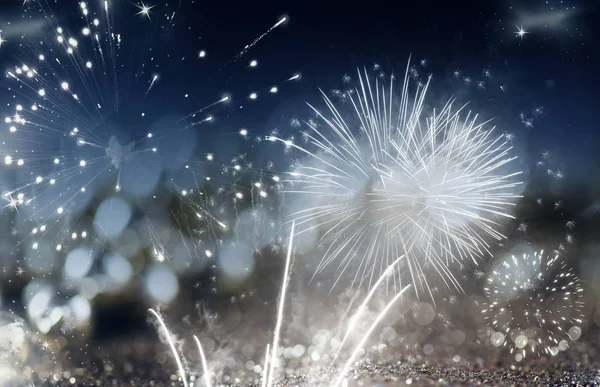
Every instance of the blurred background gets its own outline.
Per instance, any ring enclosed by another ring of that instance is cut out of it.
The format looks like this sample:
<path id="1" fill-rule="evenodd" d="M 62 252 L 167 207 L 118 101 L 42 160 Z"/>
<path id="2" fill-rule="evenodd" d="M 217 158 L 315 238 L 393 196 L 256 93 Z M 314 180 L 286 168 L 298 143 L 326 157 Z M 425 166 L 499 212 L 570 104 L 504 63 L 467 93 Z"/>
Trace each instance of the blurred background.
<path id="1" fill-rule="evenodd" d="M 556 252 L 581 280 L 583 291 L 580 331 L 570 331 L 573 342 L 557 355 L 595 365 L 600 322 L 599 251 L 600 208 L 598 118 L 596 110 L 598 75 L 597 5 L 592 1 L 494 2 L 384 2 L 355 7 L 340 3 L 236 6 L 183 1 L 166 3 L 100 3 L 28 1 L 0 4 L 0 63 L 6 72 L 0 96 L 3 125 L 0 133 L 0 189 L 3 199 L 0 217 L 0 347 L 14 367 L 57 382 L 90 372 L 100 378 L 173 380 L 176 366 L 148 308 L 159 309 L 193 372 L 200 375 L 199 358 L 190 338 L 199 336 L 218 382 L 258 382 L 266 344 L 271 341 L 289 234 L 291 200 L 285 195 L 284 175 L 302 163 L 302 153 L 264 139 L 271 135 L 300 142 L 306 124 L 318 119 L 305 102 L 324 108 L 319 88 L 343 109 L 349 108 L 344 95 L 358 68 L 383 79 L 402 74 L 410 57 L 410 76 L 418 83 L 432 76 L 429 108 L 454 96 L 511 137 L 525 183 L 512 220 L 501 226 L 507 239 L 491 247 L 494 258 L 453 267 L 465 293 L 448 290 L 443 283 L 433 284 L 434 300 L 419 300 L 410 294 L 395 308 L 364 350 L 364 359 L 452 365 L 528 362 L 509 353 L 491 338 L 490 323 L 484 319 L 486 278 L 511 254 L 537 251 Z M 340 345 L 339 330 L 345 323 L 354 298 L 366 290 L 352 288 L 325 273 L 312 277 L 322 252 L 313 242 L 296 248 L 282 334 L 282 354 L 287 371 L 327 368 Z M 390 295 L 380 294 L 368 312 L 372 321 Z M 367 328 L 368 318 L 351 339 L 356 343 Z M 534 357 L 536 364 L 553 361 Z"/>

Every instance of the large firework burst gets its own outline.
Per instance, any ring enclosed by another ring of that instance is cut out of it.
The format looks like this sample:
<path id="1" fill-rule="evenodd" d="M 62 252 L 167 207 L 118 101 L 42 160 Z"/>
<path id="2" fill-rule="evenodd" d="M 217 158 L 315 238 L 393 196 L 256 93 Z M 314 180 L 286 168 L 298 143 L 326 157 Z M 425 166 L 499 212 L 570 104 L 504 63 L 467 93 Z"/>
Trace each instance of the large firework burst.
<path id="1" fill-rule="evenodd" d="M 487 122 L 479 122 L 477 114 L 454 108 L 454 100 L 450 100 L 440 109 L 425 113 L 425 105 L 429 82 L 411 87 L 408 68 L 399 98 L 395 97 L 393 76 L 388 89 L 366 72 L 358 71 L 359 86 L 345 94 L 354 111 L 346 115 L 323 93 L 328 112 L 310 106 L 323 123 L 307 122 L 309 129 L 304 137 L 310 145 L 303 148 L 286 140 L 286 145 L 302 150 L 308 157 L 292 174 L 290 192 L 307 200 L 304 208 L 292 214 L 301 233 L 316 232 L 326 250 L 316 272 L 336 263 L 339 277 L 351 271 L 353 285 L 364 282 L 371 283 L 404 253 L 407 257 L 400 262 L 390 283 L 398 290 L 404 280 L 414 284 L 418 294 L 426 292 L 431 295 L 430 276 L 426 275 L 428 266 L 439 275 L 448 287 L 461 289 L 449 266 L 452 261 L 474 260 L 490 253 L 489 241 L 505 238 L 499 230 L 502 218 L 511 218 L 510 209 L 517 197 L 515 187 L 520 184 L 510 145 L 504 136 L 487 127 Z"/>
<path id="2" fill-rule="evenodd" d="M 583 295 L 583 290 L 579 279 L 558 253 L 547 255 L 543 250 L 532 254 L 513 255 L 502 261 L 500 265 L 492 270 L 484 290 L 488 298 L 483 312 L 488 323 L 494 330 L 491 339 L 494 346 L 510 347 L 510 352 L 523 357 L 530 353 L 555 355 L 561 350 L 567 350 L 569 341 L 578 339 L 581 334 Z"/>

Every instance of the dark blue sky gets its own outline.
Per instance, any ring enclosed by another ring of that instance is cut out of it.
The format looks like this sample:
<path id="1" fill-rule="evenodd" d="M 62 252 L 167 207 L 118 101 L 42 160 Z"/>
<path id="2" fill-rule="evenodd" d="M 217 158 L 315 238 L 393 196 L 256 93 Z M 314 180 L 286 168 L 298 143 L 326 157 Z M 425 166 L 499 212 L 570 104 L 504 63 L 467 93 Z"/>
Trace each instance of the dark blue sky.
<path id="1" fill-rule="evenodd" d="M 598 171 L 593 163 L 600 146 L 597 136 L 600 123 L 596 109 L 600 68 L 596 2 L 579 0 L 485 1 L 375 1 L 352 4 L 345 2 L 257 2 L 235 5 L 228 2 L 156 1 L 146 3 L 155 6 L 151 11 L 152 21 L 136 15 L 135 1 L 120 6 L 115 18 L 123 34 L 136 41 L 138 47 L 149 47 L 146 69 L 160 73 L 161 79 L 148 98 L 142 98 L 147 80 L 138 81 L 144 86 L 127 88 L 132 97 L 123 101 L 133 116 L 119 118 L 123 122 L 134 121 L 140 110 L 165 111 L 183 114 L 212 102 L 224 93 L 232 94 L 234 101 L 231 105 L 215 112 L 223 117 L 218 124 L 202 130 L 207 142 L 219 141 L 219 134 L 247 125 L 253 133 L 267 133 L 276 127 L 285 132 L 289 117 L 306 115 L 305 101 L 319 102 L 318 88 L 328 91 L 342 86 L 341 78 L 344 73 L 354 74 L 356 67 L 380 64 L 386 73 L 403 73 L 409 54 L 423 76 L 434 74 L 433 95 L 441 100 L 454 95 L 480 109 L 487 118 L 494 117 L 501 128 L 514 134 L 532 163 L 544 149 L 559 154 L 571 178 L 578 180 Z M 40 19 L 35 5 L 15 2 L 0 5 L 0 26 L 7 41 L 0 50 L 0 65 L 6 67 L 21 57 L 23 37 L 10 35 L 15 23 Z M 291 76 L 295 72 L 302 72 L 302 81 L 283 87 L 276 97 L 236 109 L 251 91 L 265 89 Z M 238 61 L 230 62 L 245 46 L 283 16 L 289 16 L 288 23 L 267 36 Z M 53 8 L 59 24 L 81 16 L 77 1 L 66 1 Z M 535 107 L 543 107 L 545 115 L 537 118 L 533 128 L 525 128 L 518 114 L 530 115 Z M 250 74 L 246 65 L 253 57 L 259 60 L 260 66 Z M 191 60 L 201 48 L 208 52 L 206 61 Z M 518 25 L 528 32 L 522 39 L 516 35 Z M 474 83 L 467 88 L 461 80 L 468 75 Z M 476 83 L 485 80 L 485 90 L 477 90 Z M 458 80 L 451 76 L 457 68 L 462 73 Z M 175 10 L 177 15 L 173 22 L 166 20 Z M 427 59 L 427 66 L 419 66 L 420 59 Z M 490 70 L 491 78 L 484 77 L 484 69 Z"/>

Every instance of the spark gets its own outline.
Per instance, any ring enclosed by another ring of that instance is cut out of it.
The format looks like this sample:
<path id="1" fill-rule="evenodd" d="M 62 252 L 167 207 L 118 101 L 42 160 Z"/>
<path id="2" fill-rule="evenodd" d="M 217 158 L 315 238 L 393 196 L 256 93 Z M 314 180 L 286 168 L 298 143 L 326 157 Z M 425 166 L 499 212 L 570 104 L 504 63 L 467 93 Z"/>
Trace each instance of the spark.
<path id="1" fill-rule="evenodd" d="M 183 382 L 184 383 L 184 387 L 188 387 L 187 378 L 184 368 L 177 350 L 171 336 L 171 334 L 166 325 L 164 321 L 161 317 L 159 313 L 158 313 L 152 309 L 147 310 L 156 318 L 160 325 L 166 338 L 176 362 Z"/>
<path id="2" fill-rule="evenodd" d="M 159 77 L 158 75 L 154 75 L 150 84 L 145 94 L 145 96 L 147 96 L 151 90 L 158 79 Z"/>
<path id="3" fill-rule="evenodd" d="M 377 317 L 373 322 L 367 332 L 363 334 L 362 338 L 355 348 L 350 357 L 346 362 L 340 371 L 338 376 L 332 385 L 333 387 L 337 387 L 341 385 L 344 379 L 350 368 L 355 361 L 370 336 L 395 303 L 402 297 L 405 291 L 411 287 L 410 283 L 404 287 L 401 291 L 396 294 Z"/>
<path id="4" fill-rule="evenodd" d="M 0 34 L 0 49 L 2 46 L 2 44 L 7 42 L 7 41 L 3 39 L 1 33 Z"/>
<path id="5" fill-rule="evenodd" d="M 518 25 L 517 27 L 516 36 L 521 38 L 522 41 L 524 37 L 528 32 L 523 29 L 523 26 L 519 27 Z"/>
<path id="6" fill-rule="evenodd" d="M 266 387 L 268 376 L 270 349 L 270 344 L 267 344 L 265 356 L 263 372 L 262 378 L 261 387 Z"/>
<path id="7" fill-rule="evenodd" d="M 287 21 L 287 17 L 283 17 L 265 32 L 255 39 L 252 42 L 245 46 L 243 50 L 237 54 L 231 62 L 235 62 L 241 58 L 243 56 L 253 47 L 261 40 L 267 35 L 275 29 Z"/>
<path id="8" fill-rule="evenodd" d="M 547 255 L 542 251 L 509 256 L 498 262 L 488 275 L 484 291 L 488 299 L 484 303 L 483 315 L 488 324 L 495 332 L 492 336 L 492 344 L 509 348 L 510 352 L 524 357 L 529 353 L 556 355 L 558 351 L 567 349 L 569 340 L 577 340 L 580 333 L 580 329 L 583 304 L 583 290 L 579 279 L 571 268 L 562 260 L 557 252 L 552 255 Z"/>
<path id="9" fill-rule="evenodd" d="M 369 292 L 350 320 L 350 321 L 346 329 L 346 333 L 343 338 L 339 346 L 335 356 L 332 362 L 332 364 L 336 361 L 340 354 L 346 341 L 350 335 L 350 334 L 355 333 L 355 328 L 360 319 L 365 311 L 368 304 L 371 299 L 375 294 L 379 286 L 384 280 L 389 279 L 389 274 L 393 273 L 397 264 L 406 256 L 402 255 L 387 268 L 382 274 L 379 279 L 374 285 Z M 345 318 L 341 319 L 345 321 Z"/>
<path id="10" fill-rule="evenodd" d="M 319 243 L 325 247 L 325 252 L 315 271 L 315 275 L 336 262 L 338 276 L 334 288 L 346 272 L 351 276 L 353 285 L 366 282 L 369 286 L 401 254 L 406 255 L 405 268 L 397 268 L 395 280 L 389 282 L 398 290 L 406 280 L 414 285 L 417 296 L 424 292 L 433 298 L 425 268 L 430 265 L 449 288 L 462 289 L 450 268 L 450 263 L 468 259 L 475 262 L 483 256 L 491 256 L 489 241 L 506 239 L 498 229 L 502 219 L 514 218 L 510 212 L 519 196 L 515 192 L 521 172 L 513 169 L 516 156 L 510 155 L 512 147 L 502 133 L 494 134 L 494 128 L 485 128 L 486 122 L 478 123 L 476 114 L 452 108 L 454 100 L 448 101 L 440 111 L 434 110 L 428 116 L 423 112 L 429 81 L 413 93 L 409 92 L 410 66 L 407 66 L 400 100 L 393 99 L 393 79 L 388 89 L 369 78 L 367 71 L 358 73 L 359 84 L 348 98 L 353 108 L 353 115 L 343 115 L 322 91 L 323 97 L 329 111 L 328 115 L 309 105 L 325 126 L 325 131 L 309 123 L 308 146 L 303 148 L 292 141 L 269 136 L 269 140 L 282 142 L 288 148 L 297 150 L 306 156 L 305 165 L 291 173 L 284 190 L 298 200 L 308 200 L 301 209 L 291 214 L 301 233 L 323 230 Z M 351 131 L 354 121 L 360 128 L 359 134 Z M 400 106 L 397 112 L 392 111 L 392 106 Z"/>
<path id="11" fill-rule="evenodd" d="M 290 81 L 297 80 L 301 79 L 301 75 L 302 74 L 299 73 L 295 74 L 291 77 L 286 80 L 286 82 Z"/>
<path id="12" fill-rule="evenodd" d="M 273 385 L 274 374 L 279 362 L 278 358 L 279 354 L 278 352 L 283 315 L 286 295 L 289 278 L 291 260 L 294 234 L 295 228 L 295 222 L 292 222 L 290 234 L 290 239 L 288 243 L 288 248 L 283 278 L 276 323 L 273 341 L 270 363 L 270 368 L 268 374 L 268 379 L 267 386 L 270 387 Z"/>
<path id="13" fill-rule="evenodd" d="M 196 335 L 192 335 L 197 345 L 198 350 L 200 355 L 201 361 L 203 368 L 204 372 L 204 376 L 203 376 L 205 384 L 205 387 L 210 387 L 211 385 L 211 379 L 205 355 L 202 347 L 200 341 Z"/>
<path id="14" fill-rule="evenodd" d="M 150 6 L 146 6 L 142 0 L 141 5 L 136 5 L 137 8 L 141 10 L 135 15 L 142 15 L 146 16 L 149 20 L 151 20 L 150 15 L 150 10 L 156 6 L 157 5 Z"/>

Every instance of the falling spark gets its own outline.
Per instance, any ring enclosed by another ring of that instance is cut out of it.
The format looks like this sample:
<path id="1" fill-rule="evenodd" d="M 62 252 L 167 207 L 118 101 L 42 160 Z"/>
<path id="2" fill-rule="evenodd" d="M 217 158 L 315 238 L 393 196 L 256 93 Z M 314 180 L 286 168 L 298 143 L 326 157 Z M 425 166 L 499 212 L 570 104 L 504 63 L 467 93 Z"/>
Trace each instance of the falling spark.
<path id="1" fill-rule="evenodd" d="M 284 272 L 277 316 L 277 320 L 275 328 L 272 350 L 270 364 L 270 370 L 268 374 L 268 387 L 273 385 L 274 374 L 278 365 L 278 352 L 281 329 L 283 319 L 283 315 L 289 275 L 291 259 L 295 226 L 295 222 L 292 222 L 285 267 Z"/>
<path id="2" fill-rule="evenodd" d="M 188 387 L 187 378 L 186 374 L 179 355 L 176 348 L 174 343 L 171 337 L 171 334 L 162 318 L 157 312 L 152 309 L 149 309 L 149 312 L 156 318 L 160 325 L 166 337 L 170 347 L 172 353 L 175 359 L 182 379 L 184 384 L 184 387 Z"/>
<path id="3" fill-rule="evenodd" d="M 297 73 L 299 74 L 294 74 L 293 76 L 286 80 L 286 82 L 289 81 L 295 80 L 299 80 L 301 78 L 301 74 Z"/>
<path id="4" fill-rule="evenodd" d="M 244 55 L 254 46 L 262 39 L 268 34 L 276 28 L 287 21 L 287 17 L 282 17 L 281 19 L 265 32 L 249 44 L 245 46 L 243 50 L 234 57 L 235 58 L 228 63 L 235 62 L 238 60 Z"/>
<path id="5" fill-rule="evenodd" d="M 159 77 L 158 75 L 154 75 L 152 80 L 145 94 L 145 96 L 147 96 L 151 90 L 158 79 Z"/>

